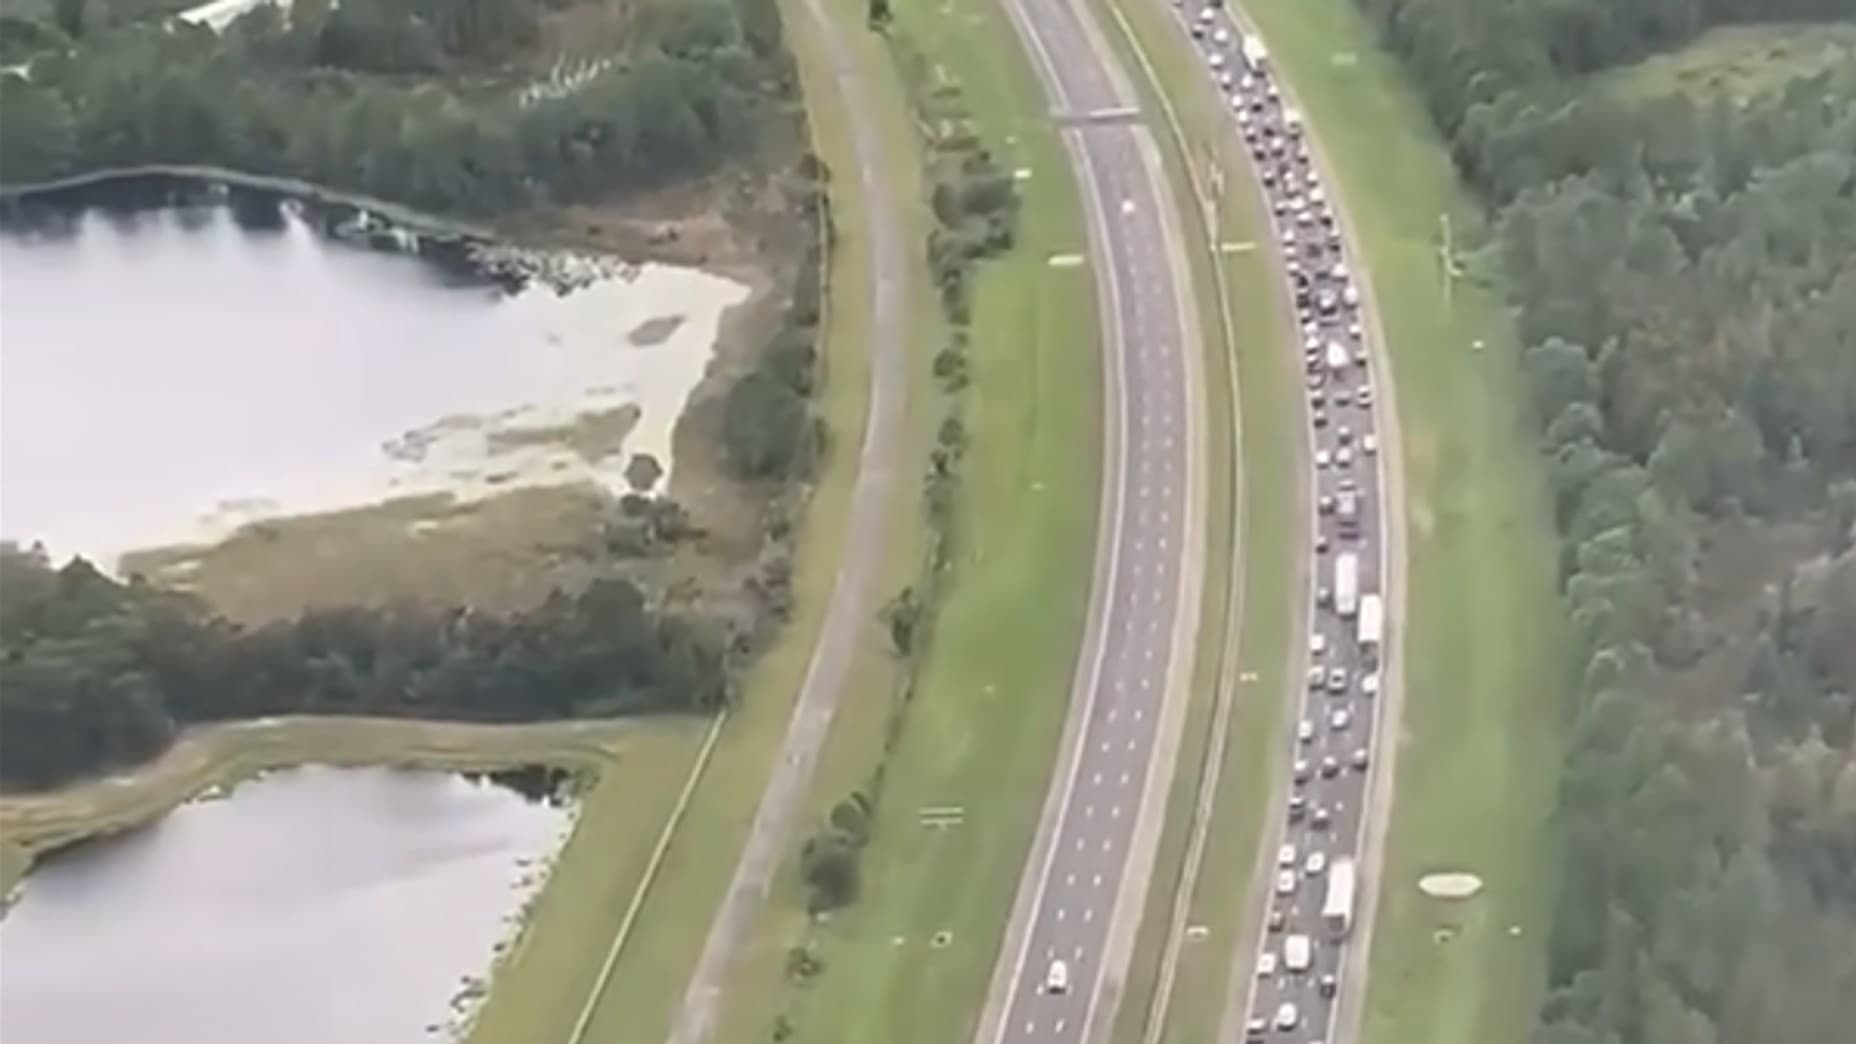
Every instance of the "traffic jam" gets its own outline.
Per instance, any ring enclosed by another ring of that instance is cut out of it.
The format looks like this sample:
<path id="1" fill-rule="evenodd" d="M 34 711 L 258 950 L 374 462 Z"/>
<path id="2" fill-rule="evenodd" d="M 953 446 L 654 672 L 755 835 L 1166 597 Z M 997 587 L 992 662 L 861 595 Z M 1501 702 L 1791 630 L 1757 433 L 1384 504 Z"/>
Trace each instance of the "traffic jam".
<path id="1" fill-rule="evenodd" d="M 1173 0 L 1180 22 L 1197 44 L 1244 142 L 1268 207 L 1298 321 L 1311 440 L 1315 502 L 1311 610 L 1306 678 L 1288 761 L 1290 774 L 1245 1020 L 1244 1040 L 1321 1044 L 1332 1039 L 1343 983 L 1343 957 L 1361 887 L 1355 855 L 1363 842 L 1385 622 L 1380 580 L 1378 432 L 1359 288 L 1349 270 L 1336 214 L 1318 175 L 1301 117 L 1280 95 L 1263 42 L 1246 32 L 1220 7 Z"/>

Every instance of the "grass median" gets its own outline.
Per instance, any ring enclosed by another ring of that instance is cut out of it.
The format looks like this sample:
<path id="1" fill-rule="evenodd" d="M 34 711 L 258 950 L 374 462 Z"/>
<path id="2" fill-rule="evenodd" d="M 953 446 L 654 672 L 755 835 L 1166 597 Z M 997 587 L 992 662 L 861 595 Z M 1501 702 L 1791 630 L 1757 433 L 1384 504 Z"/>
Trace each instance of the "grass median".
<path id="1" fill-rule="evenodd" d="M 1361 246 L 1397 378 L 1405 471 L 1408 580 L 1404 644 L 1404 710 L 1396 787 L 1375 923 L 1363 1040 L 1371 1044 L 1474 1044 L 1525 1039 L 1542 985 L 1551 855 L 1546 829 L 1556 776 L 1564 673 L 1551 513 L 1533 437 L 1525 425 L 1514 332 L 1497 293 L 1450 277 L 1441 252 L 1444 214 L 1471 228 L 1476 217 L 1396 60 L 1379 49 L 1368 26 L 1348 0 L 1253 0 L 1244 5 L 1303 105 L 1337 177 L 1342 204 Z M 1433 903 L 1416 892 L 1417 877 L 1433 869 L 1467 869 L 1487 881 L 1484 894 L 1464 904 Z"/>
<path id="2" fill-rule="evenodd" d="M 843 548 L 868 401 L 872 335 L 869 231 L 864 225 L 858 165 L 843 99 L 838 96 L 828 56 L 807 15 L 797 4 L 782 4 L 786 33 L 800 68 L 815 148 L 832 172 L 830 191 L 837 237 L 832 250 L 821 408 L 831 434 L 827 460 L 800 533 L 795 575 L 795 617 L 745 682 L 743 703 L 723 729 L 709 769 L 692 794 L 683 827 L 677 831 L 611 975 L 595 1002 L 584 1040 L 604 1044 L 661 1044 L 684 994 L 721 897 L 737 863 L 768 774 L 777 755 L 821 626 Z M 860 693 L 886 692 L 892 671 L 881 653 L 880 632 L 872 620 L 865 654 L 854 658 L 840 715 L 858 703 Z M 893 528 L 885 553 L 909 563 L 920 538 L 912 490 L 903 484 L 890 511 Z M 580 1007 L 577 1001 L 565 1015 L 564 1029 L 552 1036 L 539 1032 L 512 1039 L 564 1042 Z M 601 921 L 608 946 L 618 922 L 616 918 Z M 901 168 L 883 172 L 887 178 L 912 176 Z"/>
<path id="3" fill-rule="evenodd" d="M 1294 399 L 1298 391 L 1287 312 L 1278 295 L 1279 276 L 1268 241 L 1270 233 L 1244 156 L 1225 131 L 1219 99 L 1172 27 L 1166 7 L 1141 1 L 1097 0 L 1099 19 L 1139 85 L 1178 200 L 1192 201 L 1214 164 L 1224 173 L 1221 203 L 1206 221 L 1186 222 L 1194 280 L 1206 309 L 1221 294 L 1231 322 L 1230 345 L 1210 335 L 1218 326 L 1204 319 L 1213 442 L 1213 546 L 1224 550 L 1207 565 L 1239 584 L 1237 634 L 1226 636 L 1221 592 L 1209 591 L 1188 735 L 1200 740 L 1174 781 L 1160 857 L 1111 1039 L 1121 1044 L 1145 1040 L 1167 947 L 1180 946 L 1167 1008 L 1165 1040 L 1202 1041 L 1215 1036 L 1266 810 L 1265 801 L 1281 759 L 1284 706 L 1290 692 L 1289 659 L 1303 605 L 1300 474 L 1294 468 L 1304 436 Z M 1207 756 L 1219 759 L 1201 857 L 1190 881 L 1183 876 Z M 1222 746 L 1208 752 L 1212 716 L 1216 684 L 1232 686 L 1230 716 Z M 1195 929 L 1187 939 L 1172 938 L 1177 891 L 1189 887 L 1184 924 Z M 1237 367 L 1237 413 L 1232 415 L 1225 351 Z M 1242 426 L 1236 458 L 1228 434 L 1234 420 Z M 1163 92 L 1179 122 L 1175 131 L 1156 92 Z M 1208 232 L 1221 254 L 1218 266 L 1211 262 Z M 1228 666 L 1220 678 L 1210 663 Z M 1196 165 L 1198 186 L 1185 165 Z"/>
<path id="4" fill-rule="evenodd" d="M 938 611 L 900 741 L 882 756 L 887 700 L 848 703 L 828 742 L 815 793 L 815 821 L 883 759 L 883 792 L 870 843 L 862 852 L 862 897 L 821 925 L 807 919 L 793 861 L 787 864 L 749 948 L 732 973 L 716 1040 L 770 1040 L 781 1022 L 797 1041 L 964 1042 L 976 1021 L 1050 775 L 1088 597 L 1097 500 L 1100 362 L 1089 268 L 1050 265 L 1051 255 L 1083 253 L 1082 209 L 1040 90 L 1023 60 L 1002 10 L 990 0 L 958 0 L 944 6 L 897 5 L 895 29 L 960 87 L 981 138 L 1006 169 L 1018 171 L 1023 206 L 1015 249 L 977 268 L 964 418 L 968 436 L 957 511 L 958 556 Z M 884 105 L 886 124 L 908 133 L 914 123 L 883 40 L 857 27 L 857 50 L 873 79 L 868 97 Z M 824 966 L 803 986 L 788 980 L 783 963 L 790 948 L 805 943 Z M 959 806 L 965 815 L 957 826 L 925 828 L 918 813 L 927 806 Z M 862 26 L 861 0 L 833 0 L 846 25 Z M 937 310 L 920 313 L 924 337 L 946 337 Z M 920 251 L 931 220 L 923 209 L 911 231 L 911 250 Z M 911 465 L 926 466 L 926 445 Z M 925 377 L 931 352 L 917 361 Z"/>

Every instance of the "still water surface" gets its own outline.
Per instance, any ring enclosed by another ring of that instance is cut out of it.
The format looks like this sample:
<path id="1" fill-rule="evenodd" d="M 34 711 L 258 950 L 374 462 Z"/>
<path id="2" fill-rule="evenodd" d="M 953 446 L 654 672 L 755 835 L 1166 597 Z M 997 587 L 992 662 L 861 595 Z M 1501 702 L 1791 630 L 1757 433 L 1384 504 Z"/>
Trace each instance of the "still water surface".
<path id="1" fill-rule="evenodd" d="M 309 767 L 246 783 L 225 800 L 185 805 L 145 830 L 85 847 L 40 867 L 0 926 L 0 1039 L 9 1044 L 253 1044 L 405 1044 L 442 1039 L 427 1028 L 447 1021 L 462 976 L 486 972 L 497 941 L 538 878 L 529 864 L 551 855 L 568 826 L 568 813 L 497 786 L 440 773 Z"/>
<path id="2" fill-rule="evenodd" d="M 101 559 L 141 547 L 215 539 L 254 519 L 364 505 L 395 495 L 447 491 L 474 498 L 517 484 L 587 480 L 622 490 L 624 464 L 634 452 L 649 452 L 670 467 L 671 429 L 712 356 L 721 313 L 747 296 L 746 286 L 701 271 L 654 264 L 562 296 L 538 284 L 513 295 L 481 285 L 461 287 L 418 258 L 354 247 L 328 239 L 289 209 L 278 228 L 258 231 L 239 225 L 226 205 L 197 205 L 129 214 L 88 212 L 57 234 L 0 232 L 0 536 Z M 490 437 L 496 432 L 543 428 L 627 403 L 644 411 L 621 452 L 592 462 L 560 445 Z M 629 335 L 648 319 L 682 319 L 661 343 L 635 345 Z M 417 459 L 388 451 L 416 431 Z"/>

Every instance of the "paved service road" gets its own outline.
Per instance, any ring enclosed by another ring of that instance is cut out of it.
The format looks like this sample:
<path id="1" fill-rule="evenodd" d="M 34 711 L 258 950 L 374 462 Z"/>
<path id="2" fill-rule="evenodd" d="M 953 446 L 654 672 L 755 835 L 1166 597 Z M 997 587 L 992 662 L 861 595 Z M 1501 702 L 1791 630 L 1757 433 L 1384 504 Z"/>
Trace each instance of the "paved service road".
<path id="1" fill-rule="evenodd" d="M 806 792 L 857 644 L 870 641 L 875 602 L 873 586 L 887 528 L 886 514 L 894 493 L 906 374 L 905 256 L 898 221 L 900 203 L 883 177 L 883 130 L 867 105 L 856 62 L 838 27 L 817 0 L 803 0 L 807 15 L 815 24 L 830 60 L 837 93 L 847 109 L 864 208 L 855 217 L 868 239 L 873 280 L 871 395 L 850 509 L 849 538 L 780 755 L 768 781 L 740 859 L 713 922 L 669 1037 L 672 1044 L 699 1044 L 711 1035 L 724 976 L 752 916 L 766 895 L 781 856 L 789 850 L 792 821 Z"/>
<path id="2" fill-rule="evenodd" d="M 981 1043 L 1084 1042 L 1107 1030 L 1145 895 L 1173 763 L 1197 623 L 1203 534 L 1200 353 L 1173 209 L 1155 143 L 1134 108 L 1134 97 L 1082 5 L 1072 0 L 1007 0 L 1007 7 L 1058 116 L 1087 212 L 1104 341 L 1106 429 L 1103 498 L 1090 617 L 1080 653 L 1068 722 L 1039 833 L 1027 865 L 977 1038 Z"/>
<path id="3" fill-rule="evenodd" d="M 1396 505 L 1397 445 L 1383 357 L 1371 337 L 1365 284 L 1349 270 L 1347 238 L 1320 172 L 1311 132 L 1286 95 L 1262 42 L 1224 6 L 1207 6 L 1209 0 L 1171 0 L 1183 29 L 1193 38 L 1257 173 L 1299 325 L 1317 504 L 1306 681 L 1289 743 L 1294 748 L 1269 844 L 1268 901 L 1258 932 L 1248 978 L 1234 983 L 1219 1044 L 1268 1040 L 1272 1044 L 1339 1043 L 1355 1032 L 1363 984 L 1363 932 L 1377 859 L 1368 841 L 1384 828 L 1385 767 L 1378 735 L 1397 722 L 1396 669 L 1383 661 L 1397 647 L 1388 606 L 1399 607 L 1397 577 L 1389 574 L 1388 493 Z"/>

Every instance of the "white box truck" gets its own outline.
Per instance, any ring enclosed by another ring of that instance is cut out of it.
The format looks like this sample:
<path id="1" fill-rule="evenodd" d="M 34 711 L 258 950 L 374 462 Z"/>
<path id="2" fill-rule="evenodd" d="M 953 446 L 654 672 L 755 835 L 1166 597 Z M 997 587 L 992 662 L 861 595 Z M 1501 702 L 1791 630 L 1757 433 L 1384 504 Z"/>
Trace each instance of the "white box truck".
<path id="1" fill-rule="evenodd" d="M 1265 72 L 1268 60 L 1267 51 L 1261 40 L 1251 34 L 1245 34 L 1241 50 L 1242 55 L 1246 63 L 1254 74 L 1260 75 Z"/>
<path id="2" fill-rule="evenodd" d="M 1361 595 L 1357 624 L 1357 640 L 1362 649 L 1369 657 L 1376 656 L 1378 648 L 1383 639 L 1383 599 L 1378 593 Z"/>
<path id="3" fill-rule="evenodd" d="M 1351 617 L 1358 611 L 1359 593 L 1359 565 L 1357 553 L 1349 551 L 1338 555 L 1335 560 L 1334 601 L 1336 611 L 1343 617 Z"/>
<path id="4" fill-rule="evenodd" d="M 1357 872 L 1355 860 L 1349 856 L 1335 860 L 1329 870 L 1327 891 L 1322 911 L 1322 921 L 1331 937 L 1337 939 L 1344 938 L 1349 932 L 1352 924 L 1357 884 Z"/>

